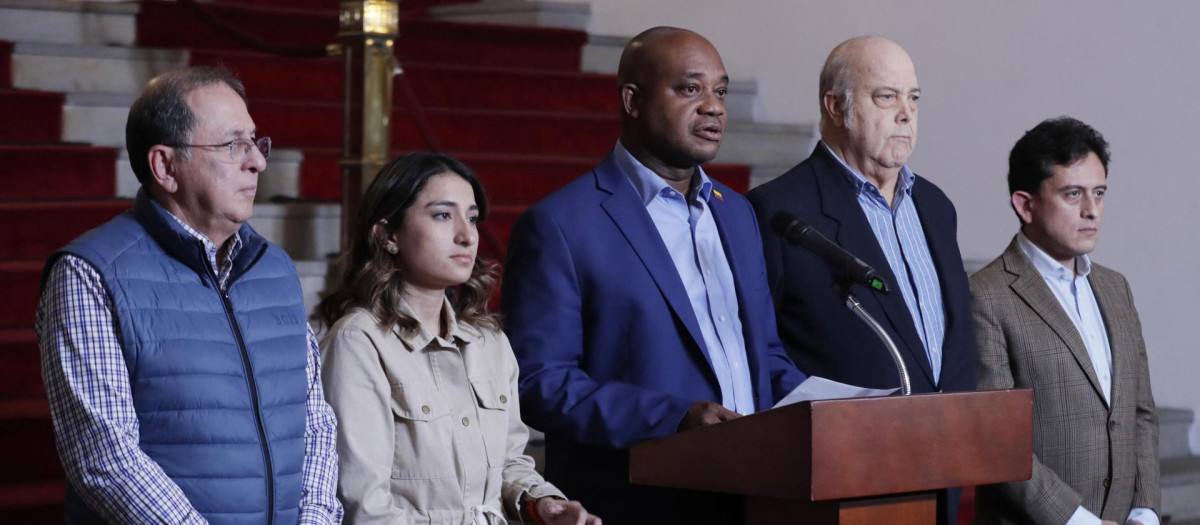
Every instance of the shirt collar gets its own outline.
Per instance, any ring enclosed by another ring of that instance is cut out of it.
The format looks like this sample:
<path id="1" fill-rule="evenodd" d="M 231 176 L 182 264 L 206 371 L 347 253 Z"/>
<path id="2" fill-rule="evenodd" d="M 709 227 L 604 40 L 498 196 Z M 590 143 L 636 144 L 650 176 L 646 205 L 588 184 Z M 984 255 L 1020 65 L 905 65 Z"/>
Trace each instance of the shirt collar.
<path id="1" fill-rule="evenodd" d="M 427 330 L 422 326 L 418 326 L 417 330 L 406 335 L 397 328 L 396 333 L 411 352 L 423 349 L 436 341 L 438 346 L 444 348 L 451 348 L 459 346 L 467 341 L 465 330 L 460 327 L 452 305 L 448 297 L 443 295 L 443 302 L 440 314 L 442 323 L 449 328 L 446 337 L 437 336 Z M 399 299 L 397 304 L 399 312 L 415 320 L 417 315 L 403 299 Z"/>
<path id="2" fill-rule="evenodd" d="M 614 157 L 619 167 L 629 179 L 645 206 L 649 206 L 653 199 L 670 187 L 663 178 L 646 167 L 627 150 L 619 139 L 614 149 Z M 708 203 L 713 190 L 713 183 L 700 166 L 696 166 L 693 178 L 692 193 L 691 197 Z M 700 184 L 694 184 L 698 180 Z"/>
<path id="3" fill-rule="evenodd" d="M 822 140 L 818 142 L 844 169 L 844 173 L 849 181 L 854 185 L 856 193 L 862 193 L 866 188 L 868 184 L 879 194 L 879 188 L 859 172 L 846 163 L 828 144 Z M 911 196 L 912 187 L 915 182 L 915 174 L 905 165 L 901 167 L 897 183 L 897 189 Z"/>
<path id="4" fill-rule="evenodd" d="M 240 235 L 240 231 L 235 233 L 227 242 L 229 248 L 225 256 L 225 260 L 218 264 L 217 260 L 218 248 L 212 240 L 186 223 L 181 219 L 163 207 L 163 211 L 175 221 L 182 228 L 190 235 L 202 243 L 210 265 L 215 273 L 219 274 L 222 267 L 227 264 L 231 264 L 242 248 L 242 241 Z"/>
<path id="5" fill-rule="evenodd" d="M 1087 277 L 1091 268 L 1090 258 L 1085 254 L 1077 256 L 1075 260 L 1076 271 L 1074 273 L 1049 255 L 1025 236 L 1020 230 L 1017 234 L 1017 242 L 1020 249 L 1031 262 L 1036 270 L 1045 278 L 1053 278 L 1065 281 L 1073 281 L 1077 273 L 1079 277 Z"/>

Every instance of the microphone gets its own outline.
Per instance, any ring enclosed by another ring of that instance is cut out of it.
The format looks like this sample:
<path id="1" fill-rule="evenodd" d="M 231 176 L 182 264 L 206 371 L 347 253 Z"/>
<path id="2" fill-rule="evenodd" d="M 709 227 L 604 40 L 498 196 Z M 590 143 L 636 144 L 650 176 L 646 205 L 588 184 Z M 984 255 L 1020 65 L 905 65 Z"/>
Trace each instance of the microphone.
<path id="1" fill-rule="evenodd" d="M 885 328 L 877 322 L 850 291 L 845 281 L 855 282 L 877 291 L 888 293 L 888 287 L 885 281 L 877 275 L 871 267 L 825 237 L 815 228 L 790 213 L 778 213 L 771 218 L 771 226 L 790 244 L 802 247 L 821 257 L 835 272 L 842 280 L 837 284 L 838 293 L 844 296 L 846 306 L 868 325 L 884 344 L 897 369 L 902 395 L 911 395 L 911 382 L 903 359 L 897 347 Z"/>
<path id="2" fill-rule="evenodd" d="M 885 280 L 878 276 L 873 268 L 824 236 L 815 228 L 791 214 L 782 212 L 772 216 L 771 223 L 773 229 L 781 235 L 787 243 L 805 248 L 822 258 L 839 276 L 877 291 L 886 293 L 890 290 Z"/>

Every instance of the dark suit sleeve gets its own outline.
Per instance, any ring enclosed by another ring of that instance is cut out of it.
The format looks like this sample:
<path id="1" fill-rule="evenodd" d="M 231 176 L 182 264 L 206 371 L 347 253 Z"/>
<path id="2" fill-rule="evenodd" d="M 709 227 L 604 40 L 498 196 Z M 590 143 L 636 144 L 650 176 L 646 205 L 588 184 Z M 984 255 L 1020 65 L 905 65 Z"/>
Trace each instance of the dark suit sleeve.
<path id="1" fill-rule="evenodd" d="M 617 349 L 585 348 L 585 330 L 622 329 L 618 327 L 585 327 L 584 314 L 585 303 L 571 250 L 555 218 L 535 207 L 521 217 L 513 228 L 503 286 L 503 306 L 508 334 L 520 366 L 520 390 L 523 413 L 531 426 L 589 445 L 625 448 L 635 442 L 674 433 L 692 401 L 622 382 L 596 382 L 584 369 L 586 362 L 607 359 L 617 354 Z M 589 304 L 588 309 L 617 308 L 621 306 Z"/>
<path id="2" fill-rule="evenodd" d="M 1082 503 L 1082 497 L 1052 470 L 1041 463 L 1035 454 L 1033 458 L 1032 475 L 1029 481 L 998 484 L 1001 494 L 1015 507 L 1027 513 L 1029 523 L 1050 524 L 1064 524 Z M 972 311 L 978 348 L 978 386 L 980 390 L 1011 389 L 1014 385 L 1008 354 L 1008 345 L 1002 320 L 998 317 L 990 299 L 976 290 L 972 300 Z"/>
<path id="3" fill-rule="evenodd" d="M 1159 427 L 1155 404 L 1151 390 L 1147 356 L 1140 321 L 1128 282 L 1122 279 L 1127 298 L 1131 321 L 1134 327 L 1133 337 L 1136 342 L 1136 352 L 1132 359 L 1137 371 L 1137 400 L 1135 416 L 1136 432 L 1136 440 L 1135 447 L 1137 466 L 1132 507 L 1141 507 L 1154 509 L 1157 513 L 1161 510 L 1160 465 L 1158 458 Z"/>

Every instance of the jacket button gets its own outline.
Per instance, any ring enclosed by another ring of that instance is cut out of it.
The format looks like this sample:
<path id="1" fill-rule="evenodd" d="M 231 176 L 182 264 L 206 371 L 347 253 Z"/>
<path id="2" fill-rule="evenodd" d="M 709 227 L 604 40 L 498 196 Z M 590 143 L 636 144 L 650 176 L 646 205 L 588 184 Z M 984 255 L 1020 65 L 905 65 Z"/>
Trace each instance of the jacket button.
<path id="1" fill-rule="evenodd" d="M 421 408 L 422 413 L 427 414 L 428 414 L 432 411 L 428 405 L 423 405 Z"/>
<path id="2" fill-rule="evenodd" d="M 507 403 L 508 400 L 506 395 L 500 395 L 499 398 L 500 402 L 503 403 Z"/>
<path id="3" fill-rule="evenodd" d="M 463 416 L 462 421 L 463 426 L 469 426 L 469 419 L 468 417 L 464 417 Z"/>
<path id="4" fill-rule="evenodd" d="M 1115 430 L 1117 426 L 1117 424 L 1115 420 L 1111 421 L 1109 421 L 1108 426 L 1109 430 Z"/>
<path id="5" fill-rule="evenodd" d="M 1102 483 L 1103 487 L 1107 489 L 1108 488 L 1109 488 L 1111 484 L 1111 480 L 1109 478 L 1105 478 Z"/>

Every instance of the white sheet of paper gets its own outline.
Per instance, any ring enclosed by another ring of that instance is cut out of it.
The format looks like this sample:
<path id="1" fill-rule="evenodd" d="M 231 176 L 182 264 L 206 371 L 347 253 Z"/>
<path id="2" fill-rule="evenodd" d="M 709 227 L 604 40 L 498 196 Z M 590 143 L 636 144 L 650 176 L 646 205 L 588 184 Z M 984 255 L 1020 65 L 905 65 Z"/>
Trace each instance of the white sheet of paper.
<path id="1" fill-rule="evenodd" d="M 775 408 L 805 401 L 887 396 L 898 391 L 899 388 L 883 390 L 865 388 L 846 384 L 814 376 L 810 376 L 774 406 Z"/>

